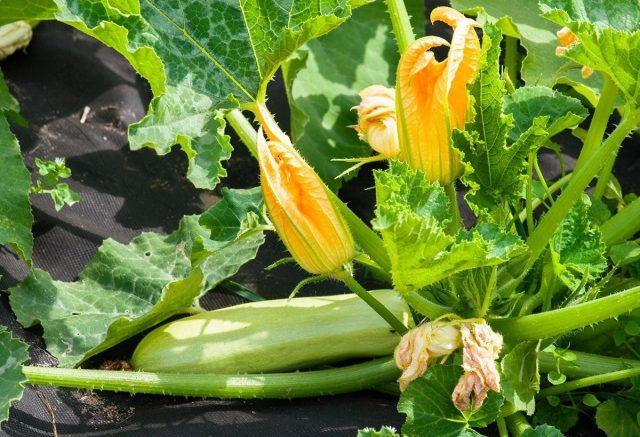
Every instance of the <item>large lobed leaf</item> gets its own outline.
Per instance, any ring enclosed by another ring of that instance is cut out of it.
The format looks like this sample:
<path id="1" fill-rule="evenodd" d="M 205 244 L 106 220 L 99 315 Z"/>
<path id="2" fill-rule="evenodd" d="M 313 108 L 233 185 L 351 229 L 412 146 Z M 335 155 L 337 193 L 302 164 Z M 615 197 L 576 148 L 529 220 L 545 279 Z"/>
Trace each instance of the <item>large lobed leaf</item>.
<path id="1" fill-rule="evenodd" d="M 29 359 L 28 350 L 28 346 L 24 343 L 12 337 L 10 332 L 4 327 L 0 325 L 0 423 L 8 419 L 10 403 L 18 400 L 22 397 L 23 385 L 27 380 L 26 376 L 22 373 L 22 363 Z"/>
<path id="2" fill-rule="evenodd" d="M 151 233 L 143 233 L 126 246 L 110 239 L 105 241 L 94 258 L 80 274 L 77 282 L 54 281 L 46 271 L 33 269 L 25 280 L 10 290 L 10 303 L 20 323 L 25 326 L 42 325 L 48 350 L 57 357 L 61 366 L 73 366 L 98 353 L 178 313 L 187 311 L 201 294 L 235 273 L 246 262 L 254 258 L 264 238 L 259 227 L 241 226 L 236 234 L 221 233 L 219 228 L 235 225 L 225 214 L 215 214 L 222 209 L 215 204 L 207 214 L 217 216 L 216 228 L 207 228 L 199 224 L 197 216 L 186 216 L 181 222 L 178 230 L 167 236 Z M 234 202 L 246 211 L 259 211 L 262 198 L 254 195 L 258 189 L 226 191 L 224 203 Z M 206 242 L 213 232 L 218 236 L 224 235 L 225 240 L 218 238 L 215 247 L 208 248 Z"/>
<path id="3" fill-rule="evenodd" d="M 468 437 L 481 435 L 473 430 L 472 427 L 485 427 L 498 417 L 503 401 L 502 394 L 490 392 L 483 405 L 478 411 L 464 415 L 457 410 L 452 401 L 452 392 L 462 374 L 462 367 L 452 365 L 434 365 L 428 369 L 422 377 L 412 382 L 401 396 L 398 405 L 398 410 L 408 416 L 402 430 L 402 434 L 408 436 L 420 436 L 431 435 L 441 437 Z"/>
<path id="4" fill-rule="evenodd" d="M 570 46 L 563 56 L 580 64 L 588 66 L 609 76 L 621 91 L 626 101 L 634 107 L 640 107 L 640 1 L 636 0 L 541 0 L 540 5 L 544 17 L 558 25 L 568 27 L 577 37 L 579 42 Z"/>
<path id="5" fill-rule="evenodd" d="M 9 244 L 26 262 L 30 262 L 33 244 L 31 229 L 33 222 L 33 217 L 29 200 L 29 194 L 31 186 L 31 177 L 24 164 L 18 141 L 11 131 L 7 119 L 7 115 L 17 114 L 19 110 L 18 102 L 10 95 L 2 74 L 0 71 L 0 174 L 2 174 L 0 194 L 0 245 Z"/>
<path id="6" fill-rule="evenodd" d="M 179 144 L 189 158 L 189 177 L 198 188 L 213 188 L 224 173 L 220 161 L 228 158 L 231 150 L 228 138 L 222 134 L 224 123 L 217 110 L 235 107 L 240 103 L 251 102 L 264 92 L 267 84 L 280 64 L 304 43 L 333 29 L 350 16 L 351 7 L 347 0 L 264 2 L 257 0 L 148 0 L 121 2 L 102 0 L 75 1 L 71 0 L 53 0 L 57 8 L 51 8 L 51 0 L 35 0 L 17 10 L 15 2 L 0 3 L 0 17 L 6 12 L 29 19 L 37 14 L 41 18 L 54 18 L 75 27 L 120 52 L 142 76 L 148 80 L 155 96 L 149 107 L 148 113 L 141 121 L 129 127 L 131 149 L 150 147 L 165 155 L 174 144 Z M 50 16 L 43 17 L 43 11 L 49 11 Z"/>
<path id="7" fill-rule="evenodd" d="M 523 245 L 517 236 L 503 232 L 495 226 L 484 223 L 471 230 L 461 229 L 456 236 L 448 235 L 447 226 L 450 220 L 449 203 L 442 187 L 436 183 L 429 182 L 422 171 L 409 169 L 406 164 L 392 161 L 388 171 L 375 171 L 377 204 L 376 215 L 373 225 L 381 234 L 392 264 L 392 276 L 395 287 L 402 293 L 423 288 L 457 273 L 476 268 L 501 264 L 523 250 Z"/>
<path id="8" fill-rule="evenodd" d="M 399 57 L 388 14 L 384 1 L 375 1 L 354 11 L 350 19 L 334 31 L 303 46 L 292 59 L 285 64 L 284 72 L 291 111 L 291 127 L 293 140 L 300 152 L 314 168 L 330 188 L 336 190 L 342 181 L 334 178 L 353 164 L 333 160 L 338 159 L 370 156 L 371 148 L 359 138 L 352 126 L 357 123 L 357 115 L 351 108 L 359 103 L 358 92 L 370 85 L 378 84 L 393 88 L 395 81 L 396 67 Z M 417 35 L 423 35 L 425 30 L 424 0 L 407 0 L 405 2 Z M 356 173 L 350 173 L 345 179 L 352 177 Z"/>

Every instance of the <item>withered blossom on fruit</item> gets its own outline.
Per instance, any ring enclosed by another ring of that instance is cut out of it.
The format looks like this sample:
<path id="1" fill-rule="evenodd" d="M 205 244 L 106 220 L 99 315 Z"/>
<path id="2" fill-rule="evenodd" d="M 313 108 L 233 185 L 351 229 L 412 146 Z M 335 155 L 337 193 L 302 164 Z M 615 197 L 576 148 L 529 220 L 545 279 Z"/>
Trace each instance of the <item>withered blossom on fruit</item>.
<path id="1" fill-rule="evenodd" d="M 395 102 L 395 90 L 381 85 L 371 85 L 360 92 L 359 94 L 361 101 L 359 105 L 352 107 L 357 110 L 358 118 L 358 124 L 354 126 L 360 137 L 370 145 L 372 149 L 381 155 L 391 158 L 397 157 L 399 150 Z"/>
<path id="2" fill-rule="evenodd" d="M 452 395 L 453 403 L 460 412 L 466 412 L 473 401 L 473 409 L 477 410 L 481 407 L 489 391 L 500 392 L 500 376 L 496 365 L 503 343 L 502 335 L 494 332 L 486 322 L 483 321 L 479 323 L 474 322 L 461 324 L 460 330 L 463 348 L 463 368 L 465 372 L 456 386 Z"/>
<path id="3" fill-rule="evenodd" d="M 337 272 L 355 256 L 354 241 L 345 220 L 329 199 L 326 187 L 320 178 L 298 153 L 287 135 L 280 129 L 271 115 L 264 106 L 258 104 L 257 113 L 261 126 L 258 136 L 258 157 L 263 195 L 270 218 L 276 230 L 293 257 L 304 269 L 313 274 L 327 274 Z M 268 136 L 268 141 L 264 138 L 263 131 Z"/>
<path id="4" fill-rule="evenodd" d="M 405 390 L 409 383 L 423 375 L 429 366 L 438 358 L 447 357 L 459 347 L 461 343 L 460 333 L 457 327 L 448 322 L 440 321 L 435 321 L 422 324 L 406 333 L 402 338 L 394 353 L 396 365 L 402 370 L 402 374 L 398 380 L 401 392 Z"/>
<path id="5" fill-rule="evenodd" d="M 437 7 L 431 13 L 431 22 L 442 21 L 453 28 L 453 36 L 450 43 L 440 37 L 428 36 L 417 40 L 405 51 L 400 60 L 397 72 L 397 104 L 400 157 L 414 168 L 423 170 L 429 179 L 446 185 L 452 183 L 462 172 L 459 155 L 451 143 L 451 134 L 453 129 L 463 129 L 467 120 L 470 99 L 467 87 L 474 79 L 479 68 L 481 53 L 481 47 L 475 28 L 480 25 L 454 9 L 447 7 Z M 443 61 L 436 60 L 433 49 L 440 46 L 450 46 L 447 58 Z"/>
<path id="6" fill-rule="evenodd" d="M 4 59 L 18 50 L 26 47 L 30 43 L 32 36 L 32 30 L 31 25 L 24 21 L 17 21 L 15 22 L 0 26 L 0 60 Z"/>

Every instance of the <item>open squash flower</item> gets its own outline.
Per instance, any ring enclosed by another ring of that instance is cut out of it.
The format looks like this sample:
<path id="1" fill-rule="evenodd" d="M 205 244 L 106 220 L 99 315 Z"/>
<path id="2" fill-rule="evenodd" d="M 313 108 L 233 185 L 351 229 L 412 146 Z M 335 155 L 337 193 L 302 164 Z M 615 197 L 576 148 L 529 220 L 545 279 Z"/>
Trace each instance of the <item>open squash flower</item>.
<path id="1" fill-rule="evenodd" d="M 445 359 L 461 346 L 461 339 L 458 327 L 450 323 L 442 321 L 436 321 L 423 324 L 411 330 L 404 335 L 395 350 L 394 355 L 397 366 L 403 371 L 398 381 L 400 390 L 404 391 L 411 382 L 424 374 L 428 367 L 438 358 Z"/>
<path id="2" fill-rule="evenodd" d="M 397 72 L 397 103 L 400 150 L 400 158 L 413 167 L 424 171 L 429 179 L 448 186 L 463 172 L 457 151 L 451 145 L 451 134 L 453 129 L 463 129 L 467 119 L 470 100 L 466 86 L 474 79 L 480 64 L 481 46 L 475 29 L 479 24 L 450 7 L 437 7 L 431 13 L 431 22 L 442 21 L 454 28 L 451 44 L 436 36 L 428 36 L 417 40 L 405 51 L 400 60 Z M 450 46 L 447 59 L 441 62 L 437 61 L 432 49 L 441 46 Z"/>
<path id="3" fill-rule="evenodd" d="M 459 411 L 466 412 L 472 404 L 474 411 L 481 407 L 489 391 L 500 392 L 500 376 L 496 366 L 496 362 L 502 348 L 503 340 L 501 335 L 494 332 L 485 321 L 461 324 L 460 329 L 463 347 L 463 368 L 465 372 L 456 386 L 452 395 L 453 403 Z"/>
<path id="4" fill-rule="evenodd" d="M 293 257 L 304 269 L 313 274 L 330 274 L 339 271 L 354 258 L 355 250 L 353 238 L 344 219 L 334 206 L 328 196 L 327 189 L 321 179 L 296 151 L 287 135 L 280 129 L 271 115 L 264 106 L 258 105 L 257 114 L 262 127 L 258 136 L 258 156 L 261 178 L 261 185 L 267 210 L 276 230 Z M 268 138 L 268 142 L 263 135 L 263 129 Z"/>
<path id="5" fill-rule="evenodd" d="M 575 34 L 567 27 L 563 27 L 562 29 L 557 32 L 558 42 L 559 46 L 557 47 L 555 52 L 556 56 L 562 56 L 570 46 L 579 42 L 579 40 Z M 585 65 L 586 66 L 582 66 L 581 74 L 584 79 L 588 79 L 593 73 L 593 69 Z"/>
<path id="6" fill-rule="evenodd" d="M 360 92 L 361 103 L 353 108 L 357 110 L 358 118 L 358 124 L 354 127 L 362 140 L 366 141 L 374 151 L 387 158 L 393 158 L 397 157 L 399 150 L 395 103 L 395 90 L 381 85 L 371 85 Z"/>

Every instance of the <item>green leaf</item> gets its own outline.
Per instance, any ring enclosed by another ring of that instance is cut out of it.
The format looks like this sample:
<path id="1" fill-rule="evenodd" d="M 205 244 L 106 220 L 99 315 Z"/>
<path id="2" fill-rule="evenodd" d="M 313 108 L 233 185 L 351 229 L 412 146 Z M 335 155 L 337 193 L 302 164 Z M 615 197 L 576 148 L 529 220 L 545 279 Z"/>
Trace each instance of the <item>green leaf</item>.
<path id="1" fill-rule="evenodd" d="M 555 427 L 545 424 L 537 426 L 536 428 L 529 428 L 522 432 L 521 437 L 564 437 L 563 433 Z"/>
<path id="2" fill-rule="evenodd" d="M 545 85 L 550 87 L 558 83 L 578 84 L 579 91 L 587 96 L 592 103 L 597 100 L 594 88 L 599 88 L 599 79 L 595 76 L 586 81 L 581 77 L 579 65 L 565 58 L 556 56 L 554 51 L 558 45 L 556 33 L 560 28 L 539 16 L 538 0 L 452 0 L 452 6 L 460 10 L 477 13 L 480 8 L 484 9 L 490 22 L 496 24 L 505 35 L 520 39 L 521 43 L 528 53 L 522 63 L 522 78 L 529 85 Z"/>
<path id="3" fill-rule="evenodd" d="M 504 232 L 493 225 L 485 223 L 471 230 L 461 230 L 455 237 L 447 234 L 447 225 L 450 219 L 449 203 L 442 187 L 436 183 L 429 182 L 422 171 L 410 169 L 405 163 L 391 161 L 388 171 L 375 171 L 377 204 L 376 215 L 373 225 L 381 234 L 391 260 L 394 285 L 400 293 L 423 288 L 459 272 L 480 267 L 496 265 L 502 263 L 523 250 L 523 246 L 518 237 Z"/>
<path id="4" fill-rule="evenodd" d="M 535 117 L 529 127 L 517 137 L 515 142 L 509 145 L 507 141 L 507 136 L 514 126 L 514 117 L 510 114 L 505 115 L 503 108 L 503 96 L 507 93 L 499 71 L 500 44 L 501 38 L 500 31 L 494 26 L 488 24 L 484 27 L 482 66 L 475 81 L 470 88 L 474 101 L 474 120 L 466 124 L 464 132 L 454 131 L 453 142 L 464 154 L 464 160 L 467 165 L 467 171 L 462 180 L 472 189 L 465 197 L 477 213 L 495 210 L 504 202 L 516 202 L 527 180 L 525 173 L 527 156 L 544 143 L 548 137 L 547 126 L 548 117 Z"/>
<path id="5" fill-rule="evenodd" d="M 566 433 L 578 423 L 578 410 L 572 406 L 567 406 L 560 404 L 553 405 L 543 400 L 536 404 L 536 412 L 534 418 L 535 423 L 540 424 L 547 424 L 553 426 L 561 431 L 561 432 Z"/>
<path id="6" fill-rule="evenodd" d="M 612 246 L 609 251 L 609 254 L 612 260 L 617 266 L 621 267 L 637 262 L 640 258 L 640 244 L 634 241 L 630 241 L 623 243 Z"/>
<path id="7" fill-rule="evenodd" d="M 401 396 L 398 405 L 398 411 L 408 416 L 402 430 L 403 435 L 412 436 L 418 436 L 431 435 L 441 437 L 468 436 L 479 435 L 470 427 L 484 427 L 491 423 L 498 417 L 503 401 L 502 394 L 490 392 L 482 407 L 474 413 L 468 413 L 464 415 L 457 410 L 451 399 L 452 393 L 462 373 L 462 367 L 451 365 L 434 365 L 428 369 L 422 377 L 412 382 Z"/>
<path id="8" fill-rule="evenodd" d="M 372 428 L 367 428 L 358 430 L 357 437 L 400 437 L 394 428 L 390 427 L 383 426 L 380 430 L 376 430 Z"/>
<path id="9" fill-rule="evenodd" d="M 609 437 L 635 437 L 640 435 L 640 424 L 637 419 L 640 409 L 640 404 L 637 399 L 609 399 L 598 406 L 596 412 L 596 423 L 599 429 L 603 430 Z"/>
<path id="10" fill-rule="evenodd" d="M 0 25 L 2 25 L 20 20 L 46 20 L 52 18 L 57 8 L 53 1 L 54 0 L 31 0 L 27 2 L 20 0 L 2 0 L 0 3 Z"/>
<path id="11" fill-rule="evenodd" d="M 33 244 L 33 237 L 31 231 L 33 223 L 33 217 L 29 200 L 29 195 L 31 187 L 31 177 L 24 165 L 18 141 L 11 131 L 4 115 L 0 111 L 0 172 L 3 176 L 3 180 L 7 182 L 0 191 L 0 245 L 9 244 L 20 256 L 25 262 L 30 263 Z"/>
<path id="12" fill-rule="evenodd" d="M 517 89 L 511 94 L 506 95 L 504 109 L 507 114 L 513 115 L 514 121 L 514 126 L 508 135 L 510 140 L 515 142 L 522 135 L 535 123 L 535 119 L 539 117 L 548 117 L 549 122 L 547 127 L 548 135 L 553 136 L 567 129 L 575 128 L 587 117 L 588 112 L 578 99 L 573 98 L 543 86 L 526 86 Z"/>
<path id="13" fill-rule="evenodd" d="M 544 17 L 558 25 L 568 27 L 577 37 L 579 42 L 570 46 L 563 56 L 578 63 L 607 74 L 619 88 L 628 103 L 634 107 L 640 107 L 640 25 L 640 2 L 632 0 L 541 0 L 540 5 Z"/>
<path id="14" fill-rule="evenodd" d="M 583 404 L 584 404 L 591 407 L 596 407 L 600 404 L 600 400 L 593 394 L 589 393 L 584 396 L 583 396 L 582 400 Z"/>
<path id="15" fill-rule="evenodd" d="M 75 192 L 65 183 L 58 183 L 59 179 L 69 178 L 71 175 L 71 170 L 66 166 L 64 158 L 57 158 L 53 161 L 43 160 L 37 157 L 34 162 L 38 168 L 38 173 L 43 177 L 43 181 L 38 180 L 36 186 L 31 189 L 31 194 L 49 194 L 53 200 L 56 211 L 60 210 L 66 205 L 71 206 L 81 200 L 80 195 Z"/>
<path id="16" fill-rule="evenodd" d="M 358 92 L 370 85 L 377 84 L 392 87 L 395 82 L 395 72 L 399 57 L 388 14 L 384 2 L 376 1 L 354 11 L 350 19 L 334 31 L 305 45 L 285 66 L 284 71 L 291 111 L 291 128 L 293 141 L 302 154 L 332 190 L 338 190 L 341 181 L 334 178 L 354 163 L 332 161 L 338 159 L 369 156 L 372 152 L 370 147 L 358 138 L 357 134 L 351 126 L 357 124 L 357 115 L 351 108 L 359 103 Z M 420 0 L 409 0 L 405 3 L 415 25 L 416 34 L 424 34 L 424 2 Z M 349 179 L 357 173 L 353 172 L 342 179 Z"/>
<path id="17" fill-rule="evenodd" d="M 28 351 L 28 347 L 25 343 L 13 338 L 11 334 L 4 326 L 0 326 L 0 423 L 7 420 L 11 403 L 18 400 L 22 397 L 23 388 L 23 384 L 27 382 L 27 378 L 22 371 L 22 363 L 29 359 Z"/>
<path id="18" fill-rule="evenodd" d="M 10 93 L 2 72 L 0 70 L 0 112 L 10 112 L 19 113 L 20 108 L 18 102 Z"/>
<path id="19" fill-rule="evenodd" d="M 206 239 L 214 230 L 198 225 L 198 216 L 188 216 L 182 219 L 179 229 L 167 236 L 151 233 L 143 233 L 126 246 L 110 239 L 105 241 L 94 258 L 80 274 L 77 282 L 54 281 L 45 270 L 34 269 L 25 280 L 10 290 L 10 303 L 20 323 L 27 327 L 40 323 L 43 327 L 48 351 L 58 358 L 61 366 L 73 366 L 174 315 L 188 310 L 200 295 L 235 273 L 245 263 L 255 257 L 257 250 L 264 238 L 261 230 L 245 228 L 241 233 L 231 236 L 225 243 L 217 240 L 215 248 L 207 248 Z M 228 224 L 224 216 L 218 218 L 221 227 Z"/>
<path id="20" fill-rule="evenodd" d="M 559 278 L 569 289 L 574 290 L 578 288 L 583 280 L 594 281 L 603 273 L 607 266 L 605 255 L 606 246 L 602 239 L 601 233 L 598 226 L 593 223 L 590 217 L 591 202 L 585 194 L 571 209 L 556 231 L 550 242 L 551 257 L 554 269 Z"/>
<path id="21" fill-rule="evenodd" d="M 335 28 L 350 16 L 351 8 L 346 0 L 322 0 L 315 2 L 293 0 L 284 4 L 254 0 L 141 0 L 139 14 L 136 3 L 128 1 L 117 2 L 56 0 L 55 19 L 64 22 L 97 39 L 121 53 L 141 75 L 149 81 L 154 95 L 147 114 L 141 121 L 130 126 L 130 147 L 135 150 L 144 147 L 154 148 L 159 154 L 166 154 L 174 144 L 179 144 L 190 160 L 189 177 L 198 188 L 212 188 L 224 174 L 218 160 L 228 158 L 230 150 L 228 138 L 221 134 L 223 122 L 217 110 L 232 108 L 264 95 L 267 84 L 281 63 L 306 42 Z M 0 4 L 0 17 L 7 11 L 15 15 L 15 4 Z M 25 14 L 33 12 L 24 8 Z"/>
<path id="22" fill-rule="evenodd" d="M 536 404 L 535 397 L 540 388 L 540 379 L 538 363 L 539 342 L 524 342 L 517 345 L 507 354 L 503 358 L 501 362 L 501 374 L 502 372 L 501 384 L 505 400 L 513 404 L 517 411 L 525 411 L 529 416 L 534 413 Z"/>

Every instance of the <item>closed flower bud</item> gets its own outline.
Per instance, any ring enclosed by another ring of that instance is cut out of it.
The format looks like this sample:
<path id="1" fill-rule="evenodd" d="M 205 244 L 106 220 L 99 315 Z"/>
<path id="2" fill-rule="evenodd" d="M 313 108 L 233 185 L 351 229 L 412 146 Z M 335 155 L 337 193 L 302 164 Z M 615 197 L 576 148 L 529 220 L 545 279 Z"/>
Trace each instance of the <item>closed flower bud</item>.
<path id="1" fill-rule="evenodd" d="M 452 395 L 453 402 L 457 409 L 464 413 L 468 410 L 473 398 L 473 411 L 480 409 L 489 391 L 500 392 L 500 376 L 496 366 L 496 361 L 499 356 L 503 343 L 502 336 L 494 332 L 488 324 L 484 321 L 480 323 L 465 323 L 460 327 L 463 349 L 463 368 L 465 372 L 456 386 Z"/>
<path id="2" fill-rule="evenodd" d="M 329 274 L 341 270 L 343 266 L 351 261 L 355 254 L 353 238 L 344 219 L 329 199 L 326 187 L 320 178 L 296 151 L 287 135 L 281 131 L 266 108 L 259 104 L 257 114 L 262 127 L 258 136 L 258 157 L 260 169 L 262 190 L 269 215 L 276 230 L 293 257 L 304 269 L 313 274 Z M 263 129 L 267 135 L 268 141 L 263 137 Z"/>
<path id="3" fill-rule="evenodd" d="M 405 51 L 400 60 L 397 72 L 397 86 L 398 90 L 397 103 L 400 158 L 414 168 L 423 170 L 429 179 L 446 185 L 451 183 L 463 172 L 458 153 L 451 144 L 451 134 L 453 129 L 463 129 L 467 119 L 470 100 L 467 87 L 474 79 L 480 63 L 481 47 L 475 28 L 478 24 L 452 8 L 438 7 L 431 12 L 431 22 L 443 21 L 454 29 L 451 43 L 434 36 L 428 36 L 417 40 Z M 432 49 L 440 46 L 450 46 L 447 59 L 441 62 L 436 59 Z"/>
<path id="4" fill-rule="evenodd" d="M 395 104 L 395 90 L 379 85 L 373 85 L 363 89 L 360 93 L 361 103 L 353 108 L 357 110 L 358 118 L 358 124 L 354 126 L 360 137 L 365 141 L 377 152 L 383 156 L 393 158 L 397 157 L 399 151 Z"/>
<path id="5" fill-rule="evenodd" d="M 564 54 L 568 47 L 578 42 L 579 41 L 576 35 L 567 27 L 564 27 L 556 33 L 558 40 L 559 45 L 556 49 L 556 55 L 560 56 Z"/>
<path id="6" fill-rule="evenodd" d="M 446 322 L 437 321 L 424 324 L 407 332 L 402 338 L 394 353 L 396 364 L 403 372 L 398 381 L 401 392 L 406 389 L 409 383 L 423 375 L 430 364 L 438 358 L 447 357 L 459 347 L 461 343 L 459 329 L 455 326 Z"/>
<path id="7" fill-rule="evenodd" d="M 12 23 L 0 26 L 0 60 L 4 59 L 16 51 L 25 47 L 28 45 L 32 37 L 32 29 L 30 25 L 23 21 L 17 21 Z"/>

